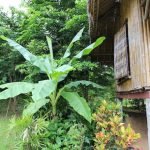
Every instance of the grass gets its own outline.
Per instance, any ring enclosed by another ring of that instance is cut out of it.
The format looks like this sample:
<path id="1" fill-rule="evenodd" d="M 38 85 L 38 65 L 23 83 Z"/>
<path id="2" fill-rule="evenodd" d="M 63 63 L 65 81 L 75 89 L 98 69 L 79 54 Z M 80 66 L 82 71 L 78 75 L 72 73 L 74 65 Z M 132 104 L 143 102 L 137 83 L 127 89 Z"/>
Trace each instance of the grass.
<path id="1" fill-rule="evenodd" d="M 0 116 L 0 150 L 14 150 L 15 140 L 15 138 L 12 134 L 10 137 L 9 132 L 8 130 L 9 126 L 10 123 L 8 118 L 5 118 Z"/>
<path id="2" fill-rule="evenodd" d="M 18 114 L 14 114 L 11 107 L 14 104 L 12 103 L 11 102 L 10 108 L 7 115 L 9 117 L 5 117 L 6 115 L 6 113 L 8 105 L 8 101 L 0 101 L 0 109 L 1 107 L 0 112 L 0 150 L 15 150 L 15 144 L 16 136 L 12 132 L 10 133 L 9 129 L 10 121 L 9 121 L 12 116 L 17 115 L 17 116 L 21 114 L 24 104 L 23 102 L 18 102 L 16 107 L 17 113 Z"/>

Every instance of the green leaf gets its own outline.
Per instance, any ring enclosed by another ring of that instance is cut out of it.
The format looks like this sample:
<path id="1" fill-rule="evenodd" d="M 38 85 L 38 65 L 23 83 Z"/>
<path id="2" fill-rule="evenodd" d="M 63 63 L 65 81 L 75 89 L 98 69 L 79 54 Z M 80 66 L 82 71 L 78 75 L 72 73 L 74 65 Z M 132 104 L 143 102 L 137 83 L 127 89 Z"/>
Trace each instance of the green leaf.
<path id="1" fill-rule="evenodd" d="M 69 57 L 71 53 L 70 52 L 71 47 L 72 48 L 74 43 L 79 40 L 80 40 L 81 37 L 84 30 L 84 28 L 82 28 L 73 39 L 69 45 L 63 57 L 64 58 L 65 58 Z"/>
<path id="2" fill-rule="evenodd" d="M 72 82 L 64 86 L 66 88 L 68 88 L 77 87 L 81 85 L 90 86 L 90 85 L 94 87 L 95 88 L 103 89 L 105 88 L 93 82 L 84 80 L 80 80 L 82 81 L 78 81 Z"/>
<path id="3" fill-rule="evenodd" d="M 36 56 L 31 53 L 26 49 L 22 46 L 14 41 L 6 37 L 2 36 L 0 36 L 0 38 L 1 38 L 6 41 L 7 41 L 10 46 L 14 47 L 14 49 L 15 49 L 21 53 L 25 59 L 31 62 L 32 61 L 36 59 Z"/>
<path id="4" fill-rule="evenodd" d="M 25 48 L 19 44 L 14 41 L 3 36 L 0 36 L 1 39 L 2 37 L 2 39 L 7 41 L 10 46 L 11 46 L 19 52 L 20 52 L 20 53 L 26 60 L 30 62 L 35 66 L 39 67 L 41 70 L 42 71 L 49 74 L 52 72 L 52 67 L 49 61 L 49 58 L 48 57 L 44 58 L 42 57 L 36 56 L 31 53 Z"/>
<path id="5" fill-rule="evenodd" d="M 42 99 L 48 96 L 54 91 L 56 87 L 56 83 L 55 83 L 51 80 L 42 80 L 44 81 L 39 81 L 37 85 L 36 83 L 34 90 L 32 92 L 32 99 L 35 101 Z"/>
<path id="6" fill-rule="evenodd" d="M 47 55 L 45 58 L 38 56 L 37 56 L 35 60 L 31 62 L 33 65 L 39 67 L 41 71 L 46 72 L 44 73 L 51 74 L 52 72 L 52 67 L 48 57 Z"/>
<path id="7" fill-rule="evenodd" d="M 102 44 L 105 39 L 105 37 L 101 37 L 97 39 L 96 42 L 93 43 L 84 49 L 75 56 L 73 57 L 76 59 L 78 59 L 82 57 L 83 56 L 88 55 L 97 47 L 101 44 Z"/>
<path id="8" fill-rule="evenodd" d="M 54 59 L 53 56 L 53 52 L 52 45 L 52 41 L 50 37 L 46 36 L 47 41 L 49 48 L 50 52 L 51 60 L 52 64 Z"/>
<path id="9" fill-rule="evenodd" d="M 27 116 L 30 115 L 28 116 L 32 115 L 38 111 L 38 110 L 49 102 L 49 99 L 42 99 L 40 100 L 39 100 L 35 102 L 30 103 L 27 108 L 23 111 L 23 116 Z"/>
<path id="10" fill-rule="evenodd" d="M 65 65 L 61 66 L 55 69 L 53 73 L 51 75 L 53 80 L 60 81 L 64 80 L 65 78 L 68 74 L 68 73 L 74 69 L 72 66 L 68 65 Z"/>
<path id="11" fill-rule="evenodd" d="M 12 82 L 14 83 L 9 83 L 2 85 L 0 85 L 0 88 L 3 89 L 7 88 L 7 89 L 1 92 L 0 95 L 0 100 L 2 99 L 6 99 L 14 97 L 19 95 L 22 94 L 28 93 L 32 91 L 35 86 L 35 84 L 23 82 Z"/>
<path id="12" fill-rule="evenodd" d="M 61 95 L 65 100 L 67 100 L 71 107 L 73 107 L 74 110 L 82 116 L 88 121 L 91 123 L 91 111 L 85 99 L 84 98 L 79 96 L 78 93 L 72 92 L 62 92 Z"/>
<path id="13" fill-rule="evenodd" d="M 65 72 L 68 72 L 74 69 L 73 68 L 71 65 L 64 65 L 62 66 L 61 66 L 55 69 L 55 72 L 63 72 L 61 73 Z"/>

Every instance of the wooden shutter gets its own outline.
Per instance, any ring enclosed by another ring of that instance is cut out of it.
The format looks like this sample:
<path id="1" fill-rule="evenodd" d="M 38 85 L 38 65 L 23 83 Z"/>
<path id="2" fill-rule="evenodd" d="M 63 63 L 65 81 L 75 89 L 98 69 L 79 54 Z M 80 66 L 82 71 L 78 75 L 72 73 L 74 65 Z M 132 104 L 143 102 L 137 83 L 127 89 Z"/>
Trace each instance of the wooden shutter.
<path id="1" fill-rule="evenodd" d="M 127 22 L 126 22 L 115 35 L 114 38 L 114 60 L 115 76 L 116 80 L 119 82 L 123 81 L 129 78 L 130 74 L 130 68 L 129 57 L 129 53 L 128 36 L 128 27 Z"/>

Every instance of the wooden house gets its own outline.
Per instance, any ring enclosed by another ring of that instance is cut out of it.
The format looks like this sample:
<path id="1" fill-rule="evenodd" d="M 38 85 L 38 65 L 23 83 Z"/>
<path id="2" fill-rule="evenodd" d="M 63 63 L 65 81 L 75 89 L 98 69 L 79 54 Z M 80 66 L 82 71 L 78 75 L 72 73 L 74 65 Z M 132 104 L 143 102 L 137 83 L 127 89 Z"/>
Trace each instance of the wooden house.
<path id="1" fill-rule="evenodd" d="M 147 117 L 148 124 L 150 128 L 150 1 L 150 0 L 88 0 L 88 8 L 90 27 L 90 31 L 91 41 L 94 41 L 97 37 L 101 36 L 105 36 L 107 40 L 106 40 L 102 46 L 96 49 L 92 55 L 92 59 L 99 61 L 104 64 L 109 64 L 114 66 L 116 83 L 117 87 L 116 90 L 117 98 L 121 99 L 125 98 L 134 99 L 146 99 Z M 150 129 L 149 130 L 149 145 L 150 143 Z"/>

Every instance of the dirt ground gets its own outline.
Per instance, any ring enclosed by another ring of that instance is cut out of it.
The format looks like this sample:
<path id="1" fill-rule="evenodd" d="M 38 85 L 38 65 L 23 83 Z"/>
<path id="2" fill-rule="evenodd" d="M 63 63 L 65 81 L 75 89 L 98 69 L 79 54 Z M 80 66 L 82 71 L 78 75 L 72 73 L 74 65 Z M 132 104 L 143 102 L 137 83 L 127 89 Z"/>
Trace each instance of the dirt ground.
<path id="1" fill-rule="evenodd" d="M 137 132 L 141 134 L 141 137 L 135 145 L 137 147 L 141 150 L 148 150 L 148 142 L 147 127 L 147 123 L 146 116 L 145 114 L 135 113 L 128 113 L 128 117 L 126 119 L 126 123 L 130 123 L 132 128 Z"/>

